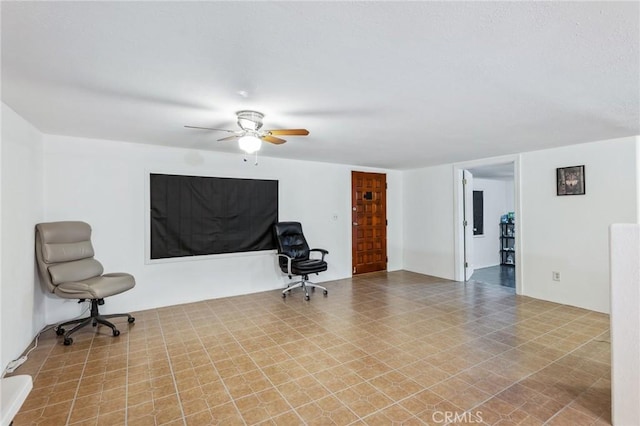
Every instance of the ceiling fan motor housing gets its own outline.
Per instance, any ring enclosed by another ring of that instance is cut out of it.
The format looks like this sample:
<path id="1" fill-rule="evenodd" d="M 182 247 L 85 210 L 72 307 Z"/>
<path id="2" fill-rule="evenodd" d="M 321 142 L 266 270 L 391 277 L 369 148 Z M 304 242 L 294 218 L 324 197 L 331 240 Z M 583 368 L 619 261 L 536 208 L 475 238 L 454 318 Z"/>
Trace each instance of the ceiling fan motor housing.
<path id="1" fill-rule="evenodd" d="M 246 131 L 256 131 L 262 128 L 264 115 L 260 112 L 249 110 L 237 111 L 237 122 L 240 127 L 241 128 Z"/>

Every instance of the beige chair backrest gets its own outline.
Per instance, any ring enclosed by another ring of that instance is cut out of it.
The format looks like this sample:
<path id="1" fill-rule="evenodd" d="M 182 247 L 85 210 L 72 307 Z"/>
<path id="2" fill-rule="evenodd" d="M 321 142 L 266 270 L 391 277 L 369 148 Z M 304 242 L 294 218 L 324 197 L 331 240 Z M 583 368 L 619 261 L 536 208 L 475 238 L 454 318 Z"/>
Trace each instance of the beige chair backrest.
<path id="1" fill-rule="evenodd" d="M 76 282 L 99 276 L 104 272 L 103 267 L 98 261 L 93 258 L 94 252 L 91 242 L 91 228 L 88 223 L 76 221 L 57 222 L 36 224 L 36 258 L 43 286 L 50 292 L 54 292 L 57 285 L 66 282 Z"/>

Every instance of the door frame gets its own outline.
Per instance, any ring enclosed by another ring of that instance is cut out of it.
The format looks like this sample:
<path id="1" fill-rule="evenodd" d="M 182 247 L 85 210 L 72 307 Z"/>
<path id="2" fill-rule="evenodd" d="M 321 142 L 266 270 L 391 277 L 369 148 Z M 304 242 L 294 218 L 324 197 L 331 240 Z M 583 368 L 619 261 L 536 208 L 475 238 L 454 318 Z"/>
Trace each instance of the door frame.
<path id="1" fill-rule="evenodd" d="M 461 169 L 462 189 L 462 207 L 463 259 L 463 277 L 462 281 L 468 281 L 471 277 L 474 271 L 473 256 L 474 251 L 473 242 L 473 213 L 474 209 L 473 200 L 473 174 L 467 169 Z"/>
<path id="2" fill-rule="evenodd" d="M 521 155 L 509 155 L 504 156 L 472 161 L 456 163 L 453 166 L 454 212 L 454 279 L 457 281 L 464 281 L 465 272 L 464 269 L 464 257 L 463 200 L 464 192 L 462 186 L 462 180 L 463 170 L 484 166 L 501 165 L 512 163 L 514 168 L 514 201 L 515 223 L 518 234 L 515 243 L 516 257 L 515 286 L 516 294 L 523 294 L 525 288 L 525 284 L 523 280 L 524 272 L 523 258 L 524 258 L 522 249 L 525 236 L 522 231 L 521 184 Z"/>

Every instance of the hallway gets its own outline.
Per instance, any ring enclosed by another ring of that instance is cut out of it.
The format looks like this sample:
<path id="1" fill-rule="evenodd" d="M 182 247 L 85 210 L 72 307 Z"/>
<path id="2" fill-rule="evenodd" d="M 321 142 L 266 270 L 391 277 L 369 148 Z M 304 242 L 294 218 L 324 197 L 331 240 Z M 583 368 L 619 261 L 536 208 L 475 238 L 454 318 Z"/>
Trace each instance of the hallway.
<path id="1" fill-rule="evenodd" d="M 515 266 L 499 265 L 475 270 L 470 280 L 472 280 L 486 284 L 500 285 L 505 287 L 514 288 L 515 290 Z"/>

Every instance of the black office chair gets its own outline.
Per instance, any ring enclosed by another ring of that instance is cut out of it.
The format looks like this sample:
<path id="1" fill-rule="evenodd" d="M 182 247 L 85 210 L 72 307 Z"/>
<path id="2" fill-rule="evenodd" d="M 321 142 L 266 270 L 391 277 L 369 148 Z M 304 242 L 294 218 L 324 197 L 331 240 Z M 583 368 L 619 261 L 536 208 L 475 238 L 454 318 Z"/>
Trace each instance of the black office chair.
<path id="1" fill-rule="evenodd" d="M 288 275 L 290 279 L 294 276 L 300 276 L 301 280 L 289 285 L 282 293 L 282 297 L 285 299 L 288 292 L 296 288 L 302 288 L 305 293 L 305 301 L 310 299 L 308 288 L 309 287 L 314 291 L 316 287 L 322 289 L 325 296 L 329 293 L 325 287 L 310 282 L 308 278 L 309 274 L 322 272 L 327 270 L 327 264 L 324 260 L 325 255 L 329 254 L 327 250 L 316 248 L 310 249 L 303 234 L 302 227 L 299 222 L 279 222 L 274 225 L 274 232 L 277 244 L 279 265 L 282 271 Z M 321 259 L 311 259 L 309 254 L 313 252 L 317 252 L 321 253 Z"/>

